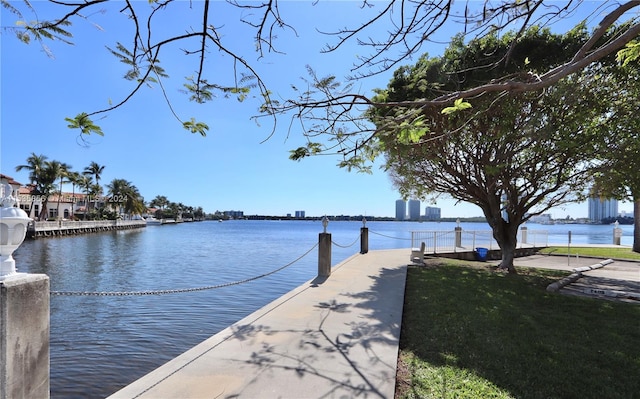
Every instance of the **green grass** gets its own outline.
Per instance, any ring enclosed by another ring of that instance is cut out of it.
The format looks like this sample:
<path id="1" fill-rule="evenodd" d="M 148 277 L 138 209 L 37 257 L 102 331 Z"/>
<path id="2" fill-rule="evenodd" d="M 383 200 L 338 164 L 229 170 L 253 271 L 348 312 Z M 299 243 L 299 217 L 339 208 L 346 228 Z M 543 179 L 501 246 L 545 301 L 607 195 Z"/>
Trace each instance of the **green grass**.
<path id="1" fill-rule="evenodd" d="M 436 267 L 410 268 L 408 272 L 401 337 L 396 398 L 588 398 L 640 398 L 640 305 L 547 293 L 546 286 L 567 274 L 563 272 L 538 269 L 518 269 L 519 275 L 514 276 L 501 273 L 475 263 L 440 260 Z"/>
<path id="2" fill-rule="evenodd" d="M 552 247 L 548 247 L 540 250 L 540 253 L 547 254 L 562 254 L 567 255 L 567 254 L 583 256 L 589 256 L 605 258 L 611 258 L 635 260 L 640 260 L 640 253 L 633 252 L 631 248 L 625 247 L 618 248 L 614 247 L 570 247 L 554 246 Z"/>

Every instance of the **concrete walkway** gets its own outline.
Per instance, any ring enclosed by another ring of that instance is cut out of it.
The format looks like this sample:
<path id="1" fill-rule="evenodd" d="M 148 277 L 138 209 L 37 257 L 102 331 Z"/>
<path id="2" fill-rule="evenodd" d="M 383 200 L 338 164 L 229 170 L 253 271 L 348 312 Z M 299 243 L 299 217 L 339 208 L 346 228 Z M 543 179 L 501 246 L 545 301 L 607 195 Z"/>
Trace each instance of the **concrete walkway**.
<path id="1" fill-rule="evenodd" d="M 358 254 L 333 267 L 330 278 L 311 280 L 248 316 L 114 394 L 108 398 L 186 398 L 190 399 L 205 398 L 389 398 L 394 398 L 396 369 L 407 266 L 411 249 L 376 251 L 363 255 Z M 606 283 L 640 293 L 640 262 L 625 262 L 617 261 L 602 268 L 588 272 L 577 282 L 561 289 L 564 293 L 594 296 L 593 288 L 604 289 Z M 515 259 L 516 266 L 537 267 L 570 271 L 574 268 L 592 265 L 602 260 L 583 257 L 577 259 L 558 256 L 536 255 Z"/>
<path id="2" fill-rule="evenodd" d="M 640 304 L 640 262 L 635 261 L 615 260 L 614 262 L 593 270 L 581 272 L 580 277 L 575 281 L 562 287 L 559 292 L 564 294 L 593 297 L 609 300 Z M 594 265 L 604 260 L 599 258 L 552 255 L 539 255 L 517 258 L 513 261 L 516 266 L 563 270 L 570 272 L 577 268 Z"/>
<path id="3" fill-rule="evenodd" d="M 312 280 L 243 319 L 114 394 L 110 398 L 293 398 L 394 398 L 396 369 L 409 249 L 394 250 L 374 251 L 364 255 L 358 254 L 333 267 L 330 278 Z"/>

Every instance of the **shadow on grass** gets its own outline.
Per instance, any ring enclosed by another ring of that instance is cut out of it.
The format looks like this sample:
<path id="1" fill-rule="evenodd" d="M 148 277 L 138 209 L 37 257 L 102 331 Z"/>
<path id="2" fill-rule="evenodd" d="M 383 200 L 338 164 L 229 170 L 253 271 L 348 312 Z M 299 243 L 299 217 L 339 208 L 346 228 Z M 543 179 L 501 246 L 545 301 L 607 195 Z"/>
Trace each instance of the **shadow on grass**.
<path id="1" fill-rule="evenodd" d="M 560 277 L 557 271 L 525 269 L 517 276 L 510 276 L 487 269 L 448 264 L 430 268 L 412 269 L 408 271 L 401 339 L 401 349 L 405 357 L 412 359 L 409 366 L 412 379 L 406 397 L 476 397 L 478 393 L 465 385 L 465 377 L 433 379 L 434 374 L 444 374 L 452 368 L 485 380 L 503 395 L 486 394 L 497 397 L 534 398 L 640 398 L 640 306 L 547 293 L 545 287 Z"/>

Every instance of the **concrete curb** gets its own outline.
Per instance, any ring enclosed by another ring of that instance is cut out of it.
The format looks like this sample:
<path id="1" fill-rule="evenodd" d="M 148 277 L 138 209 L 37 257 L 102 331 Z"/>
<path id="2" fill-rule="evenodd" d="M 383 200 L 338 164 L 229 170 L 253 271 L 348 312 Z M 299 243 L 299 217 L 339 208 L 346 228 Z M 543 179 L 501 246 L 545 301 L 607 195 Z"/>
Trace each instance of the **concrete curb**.
<path id="1" fill-rule="evenodd" d="M 575 268 L 572 270 L 575 272 L 581 273 L 587 271 L 598 269 L 603 267 L 609 264 L 614 263 L 614 259 L 607 259 L 593 265 L 583 267 Z"/>
<path id="2" fill-rule="evenodd" d="M 560 280 L 549 285 L 546 290 L 549 292 L 556 292 L 562 288 L 567 285 L 575 282 L 582 277 L 582 272 L 598 269 L 603 267 L 614 262 L 612 259 L 608 259 L 590 266 L 581 267 L 573 269 L 574 273 Z"/>
<path id="3" fill-rule="evenodd" d="M 558 291 L 565 286 L 572 283 L 576 281 L 582 277 L 582 273 L 573 273 L 567 277 L 548 285 L 546 290 L 549 292 L 556 292 Z"/>

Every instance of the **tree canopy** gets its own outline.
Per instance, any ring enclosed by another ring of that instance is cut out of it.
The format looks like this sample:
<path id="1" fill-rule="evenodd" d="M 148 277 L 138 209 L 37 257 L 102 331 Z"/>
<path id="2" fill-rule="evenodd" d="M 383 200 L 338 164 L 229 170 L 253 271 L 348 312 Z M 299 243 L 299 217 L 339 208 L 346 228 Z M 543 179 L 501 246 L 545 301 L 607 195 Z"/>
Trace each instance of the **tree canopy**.
<path id="1" fill-rule="evenodd" d="M 601 95 L 601 82 L 588 71 L 568 77 L 541 92 L 485 93 L 466 102 L 459 101 L 444 110 L 421 109 L 410 123 L 396 123 L 396 109 L 372 108 L 370 115 L 378 130 L 378 150 L 385 154 L 387 167 L 400 191 L 408 197 L 423 197 L 445 193 L 457 200 L 473 203 L 482 209 L 502 251 L 502 266 L 513 272 L 513 258 L 519 226 L 531 217 L 559 205 L 576 200 L 576 194 L 584 190 L 599 165 L 596 160 L 599 147 L 596 143 L 605 140 L 603 132 L 587 128 L 605 113 L 606 108 Z M 379 90 L 375 100 L 395 102 L 434 98 L 444 91 L 462 90 L 504 74 L 534 73 L 541 68 L 560 64 L 564 52 L 572 52 L 589 39 L 583 26 L 562 35 L 555 35 L 546 30 L 532 28 L 526 31 L 516 46 L 511 46 L 511 35 L 489 35 L 468 44 L 456 39 L 441 57 L 430 58 L 425 54 L 414 66 L 399 68 L 385 90 Z M 511 61 L 491 71 L 473 68 L 491 58 L 502 59 L 507 52 L 511 52 Z"/>
<path id="2" fill-rule="evenodd" d="M 630 201 L 634 203 L 634 218 L 635 222 L 633 248 L 634 252 L 640 252 L 640 120 L 637 114 L 640 107 L 640 72 L 636 65 L 626 62 L 621 65 L 614 63 L 606 63 L 601 65 L 598 71 L 602 81 L 602 96 L 607 105 L 607 111 L 593 128 L 606 138 L 598 154 L 598 158 L 605 164 L 596 177 L 592 193 L 594 195 Z"/>
<path id="3" fill-rule="evenodd" d="M 262 102 L 261 112 L 256 119 L 269 118 L 275 130 L 278 117 L 286 116 L 302 123 L 303 134 L 309 138 L 309 144 L 292 152 L 293 159 L 325 152 L 338 152 L 344 156 L 342 167 L 362 167 L 362 161 L 375 156 L 376 152 L 361 152 L 377 133 L 362 114 L 367 107 L 395 107 L 399 104 L 406 109 L 441 109 L 452 106 L 456 100 L 472 98 L 482 93 L 535 91 L 547 87 L 628 45 L 628 60 L 638 55 L 637 38 L 640 28 L 635 18 L 640 1 L 603 2 L 594 7 L 583 1 L 511 0 L 455 3 L 451 0 L 397 0 L 381 3 L 361 0 L 361 14 L 354 14 L 353 25 L 330 31 L 316 28 L 327 37 L 327 45 L 319 51 L 331 53 L 354 41 L 364 50 L 356 59 L 344 85 L 341 77 L 315 75 L 311 65 L 307 86 L 299 88 L 297 97 L 280 99 L 276 94 L 280 88 L 269 87 L 262 77 L 259 63 L 251 60 L 279 53 L 277 36 L 283 32 L 296 32 L 295 21 L 285 19 L 288 2 L 270 0 L 248 3 L 232 1 L 228 2 L 160 0 L 137 2 L 127 0 L 118 4 L 119 12 L 114 18 L 126 20 L 130 28 L 130 39 L 109 45 L 107 50 L 126 66 L 125 79 L 132 81 L 132 90 L 125 96 L 100 110 L 80 110 L 76 116 L 67 118 L 68 126 L 79 130 L 80 134 L 102 134 L 101 128 L 95 121 L 96 116 L 123 106 L 144 86 L 159 87 L 164 97 L 169 99 L 163 84 L 171 74 L 162 67 L 162 60 L 179 55 L 194 66 L 194 74 L 185 78 L 183 90 L 189 100 L 204 103 L 225 96 L 243 100 L 252 95 Z M 441 38 L 443 32 L 462 32 L 465 41 L 513 29 L 510 49 L 500 58 L 474 68 L 491 70 L 512 58 L 515 46 L 531 25 L 550 26 L 581 14 L 596 26 L 581 47 L 564 53 L 563 61 L 534 74 L 524 70 L 518 74 L 506 74 L 461 90 L 443 91 L 428 100 L 418 99 L 400 104 L 373 101 L 370 93 L 359 92 L 354 82 L 396 68 L 423 51 L 428 44 Z M 16 25 L 3 27 L 26 43 L 36 42 L 47 52 L 49 42 L 73 43 L 74 22 L 91 22 L 94 16 L 113 4 L 102 0 L 38 3 L 1 1 L 2 6 L 16 17 Z M 193 133 L 206 134 L 211 123 L 178 114 L 170 103 L 170 109 L 184 128 Z M 160 26 L 167 26 L 167 19 L 177 8 L 193 9 L 192 20 L 170 23 L 177 26 L 168 35 L 160 34 Z M 229 6 L 238 12 L 233 17 L 246 28 L 247 36 L 241 38 L 225 35 L 229 17 Z M 229 73 L 220 74 L 207 60 L 224 59 Z M 611 28 L 629 22 L 606 41 L 601 40 Z M 398 123 L 412 120 L 412 112 L 398 116 Z"/>

